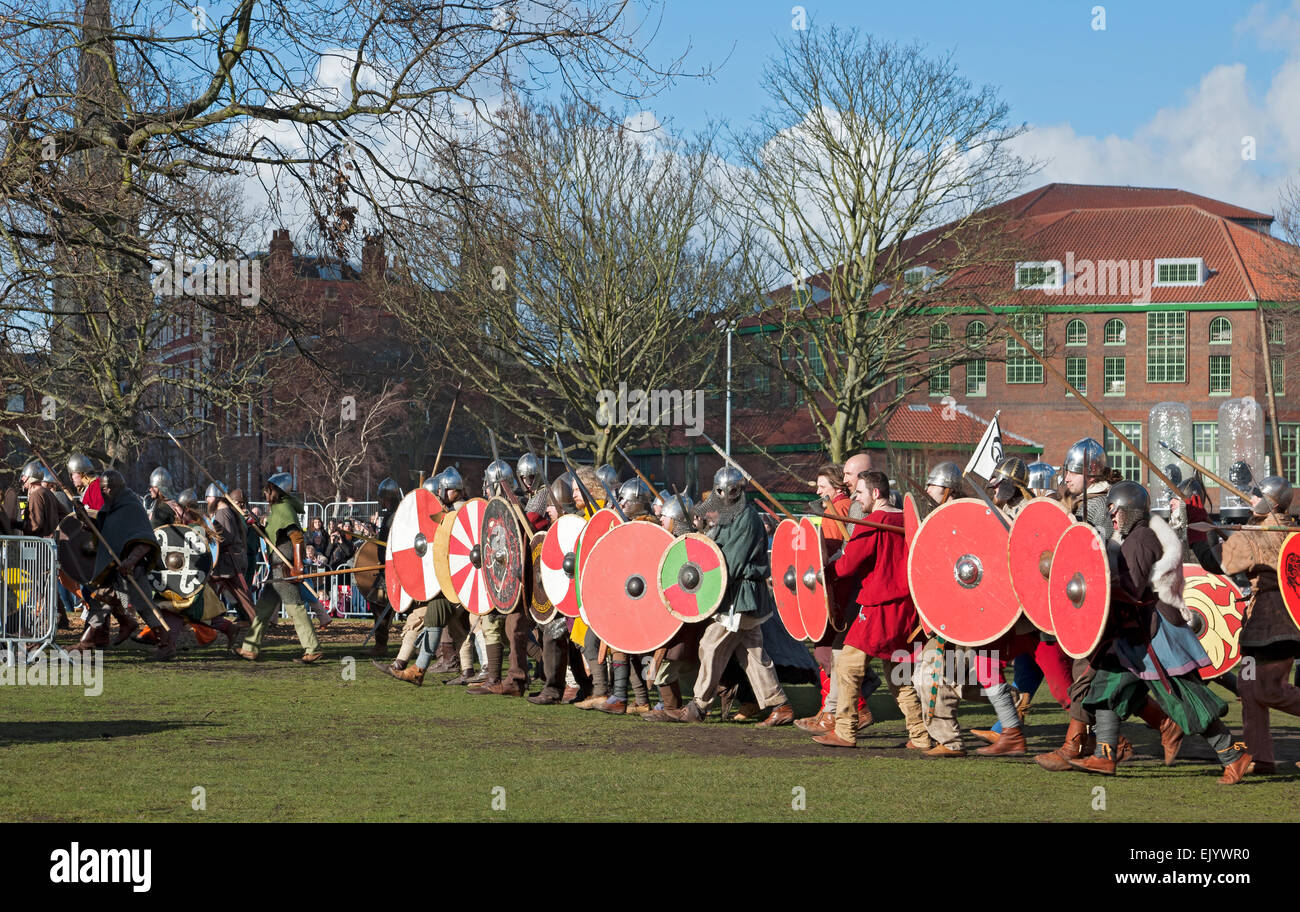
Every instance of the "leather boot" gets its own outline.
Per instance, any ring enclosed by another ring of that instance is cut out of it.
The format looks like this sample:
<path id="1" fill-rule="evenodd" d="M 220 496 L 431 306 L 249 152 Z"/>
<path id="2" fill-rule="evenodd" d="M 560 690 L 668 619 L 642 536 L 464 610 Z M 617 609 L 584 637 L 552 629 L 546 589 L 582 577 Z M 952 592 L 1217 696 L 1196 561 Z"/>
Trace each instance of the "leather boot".
<path id="1" fill-rule="evenodd" d="M 833 730 L 835 718 L 834 714 L 821 711 L 813 716 L 795 720 L 794 725 L 804 731 L 819 735 Z"/>
<path id="2" fill-rule="evenodd" d="M 999 735 L 997 740 L 993 743 L 976 750 L 977 754 L 985 756 L 1024 756 L 1027 752 L 1027 745 L 1022 725 L 1011 729 L 1004 729 Z"/>
<path id="3" fill-rule="evenodd" d="M 1084 742 L 1087 737 L 1087 725 L 1071 718 L 1063 745 L 1055 750 L 1036 756 L 1035 759 L 1039 766 L 1048 771 L 1067 771 L 1071 769 L 1070 761 L 1086 755 L 1083 752 Z"/>
<path id="4" fill-rule="evenodd" d="M 110 608 L 110 614 L 118 622 L 118 632 L 111 642 L 112 646 L 117 646 L 125 642 L 139 627 L 139 621 L 131 614 L 126 611 L 119 603 Z"/>
<path id="5" fill-rule="evenodd" d="M 388 650 L 389 624 L 385 623 L 375 630 L 374 639 L 375 644 L 368 654 L 373 657 L 381 658 L 387 656 Z"/>
<path id="6" fill-rule="evenodd" d="M 639 715 L 643 721 L 654 722 L 695 723 L 704 722 L 704 715 L 693 699 L 679 709 L 654 711 L 649 712 Z"/>
<path id="7" fill-rule="evenodd" d="M 677 681 L 673 681 L 659 688 L 661 701 L 665 710 L 671 710 L 680 708 L 682 704 L 680 686 Z"/>
<path id="8" fill-rule="evenodd" d="M 1245 750 L 1246 744 L 1239 742 L 1232 746 L 1241 752 L 1238 759 L 1224 766 L 1224 775 L 1217 780 L 1218 784 L 1232 785 L 1241 781 L 1247 774 L 1252 762 L 1252 755 Z"/>
<path id="9" fill-rule="evenodd" d="M 504 648 L 502 643 L 486 645 L 487 662 L 484 667 L 485 676 L 482 682 L 472 685 L 467 692 L 480 688 L 485 688 L 500 684 L 503 652 Z"/>
<path id="10" fill-rule="evenodd" d="M 1101 748 L 1103 753 L 1102 757 L 1092 756 L 1082 759 L 1071 759 L 1069 763 L 1071 767 L 1087 772 L 1105 775 L 1115 775 L 1117 762 L 1112 751 L 1108 745 L 1102 743 Z"/>
<path id="11" fill-rule="evenodd" d="M 1172 766 L 1175 762 L 1184 737 L 1184 731 L 1153 701 L 1149 700 L 1138 715 L 1147 725 L 1160 733 L 1165 765 Z"/>

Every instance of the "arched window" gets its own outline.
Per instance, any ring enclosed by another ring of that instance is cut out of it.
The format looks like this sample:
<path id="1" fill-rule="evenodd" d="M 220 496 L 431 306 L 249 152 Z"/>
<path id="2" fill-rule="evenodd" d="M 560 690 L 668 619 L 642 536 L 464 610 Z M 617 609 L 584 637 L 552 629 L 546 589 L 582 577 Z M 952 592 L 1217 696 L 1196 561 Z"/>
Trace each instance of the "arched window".
<path id="1" fill-rule="evenodd" d="M 1220 316 L 1213 319 L 1210 324 L 1209 331 L 1209 344 L 1230 344 L 1232 341 L 1232 328 L 1230 320 L 1228 318 Z"/>
<path id="2" fill-rule="evenodd" d="M 1082 320 L 1074 319 L 1067 324 L 1066 331 L 1066 346 L 1082 346 L 1087 344 L 1087 326 Z"/>
<path id="3" fill-rule="evenodd" d="M 950 338 L 950 332 L 948 326 L 942 323 L 938 323 L 933 325 L 930 330 L 930 340 L 932 344 L 942 344 L 948 342 Z"/>
<path id="4" fill-rule="evenodd" d="M 968 342 L 973 345 L 982 343 L 987 333 L 986 325 L 981 320 L 973 320 L 966 326 L 966 337 Z"/>
<path id="5" fill-rule="evenodd" d="M 1121 319 L 1115 318 L 1106 323 L 1104 329 L 1104 344 L 1109 345 L 1121 345 L 1126 344 L 1126 328 L 1125 324 Z"/>

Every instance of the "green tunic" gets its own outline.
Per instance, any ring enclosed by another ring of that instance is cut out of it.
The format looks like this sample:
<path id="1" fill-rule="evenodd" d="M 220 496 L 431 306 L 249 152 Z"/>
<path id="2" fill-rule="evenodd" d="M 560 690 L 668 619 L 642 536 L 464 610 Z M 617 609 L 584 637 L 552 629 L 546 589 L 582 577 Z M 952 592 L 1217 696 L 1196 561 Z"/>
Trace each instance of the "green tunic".
<path id="1" fill-rule="evenodd" d="M 716 527 L 715 541 L 723 553 L 728 571 L 727 590 L 718 613 L 726 612 L 767 614 L 774 610 L 774 600 L 766 582 L 771 573 L 766 531 L 758 511 L 752 503 L 748 503 L 731 522 Z"/>

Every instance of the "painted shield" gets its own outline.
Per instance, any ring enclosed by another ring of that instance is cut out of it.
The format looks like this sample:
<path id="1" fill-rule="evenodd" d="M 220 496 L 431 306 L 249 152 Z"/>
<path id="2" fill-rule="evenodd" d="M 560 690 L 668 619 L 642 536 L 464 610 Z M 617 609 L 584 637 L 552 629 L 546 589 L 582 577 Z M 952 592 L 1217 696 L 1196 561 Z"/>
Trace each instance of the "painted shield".
<path id="1" fill-rule="evenodd" d="M 547 532 L 538 531 L 533 534 L 529 544 L 529 558 L 526 589 L 529 594 L 529 612 L 535 622 L 544 625 L 556 618 L 556 610 L 547 597 L 541 579 L 541 558 Z"/>
<path id="2" fill-rule="evenodd" d="M 559 517 L 546 532 L 542 550 L 540 571 L 541 583 L 548 601 L 563 615 L 571 618 L 579 615 L 575 581 L 577 544 L 585 525 L 585 519 L 573 514 L 566 514 Z"/>
<path id="3" fill-rule="evenodd" d="M 585 563 L 585 556 L 602 536 L 622 522 L 617 513 L 611 509 L 601 508 L 587 522 L 579 538 L 576 550 L 575 595 L 580 616 L 586 620 L 583 610 L 583 604 L 581 584 L 583 570 Z"/>
<path id="4" fill-rule="evenodd" d="M 1053 550 L 1062 533 L 1073 523 L 1071 516 L 1059 502 L 1049 498 L 1036 498 L 1026 503 L 1015 518 L 1008 539 L 1008 563 L 1012 585 L 1026 615 L 1035 626 L 1050 635 L 1053 631 L 1048 603 L 1048 586 Z"/>
<path id="5" fill-rule="evenodd" d="M 907 545 L 909 549 L 922 520 L 915 496 L 908 492 L 903 498 L 903 504 L 905 539 Z"/>
<path id="6" fill-rule="evenodd" d="M 158 568 L 149 574 L 155 593 L 175 601 L 187 601 L 192 599 L 200 592 L 212 569 L 211 556 L 207 538 L 199 527 L 176 524 L 170 524 L 157 527 L 153 533 L 160 548 Z"/>
<path id="7" fill-rule="evenodd" d="M 396 574 L 401 588 L 416 601 L 427 601 L 440 593 L 440 585 L 435 572 L 433 556 L 433 542 L 439 527 L 438 515 L 442 512 L 442 506 L 434 494 L 419 486 L 407 494 L 395 510 L 388 535 L 386 567 L 392 567 Z M 389 580 L 389 589 L 394 588 Z"/>
<path id="8" fill-rule="evenodd" d="M 686 623 L 695 623 L 706 620 L 719 609 L 726 593 L 728 576 L 724 557 L 715 542 L 707 536 L 697 533 L 689 533 L 671 541 L 657 561 L 655 577 L 660 600 L 673 618 Z"/>
<path id="9" fill-rule="evenodd" d="M 1020 615 L 1020 604 L 1012 589 L 1006 559 L 1007 531 L 988 506 L 980 501 L 965 499 L 948 502 L 932 510 L 920 525 L 908 554 L 908 579 L 914 603 L 924 623 L 945 640 L 964 646 L 978 646 L 994 641 L 1010 630 Z"/>
<path id="10" fill-rule="evenodd" d="M 1292 533 L 1286 539 L 1280 551 L 1277 572 L 1277 576 L 1284 602 L 1293 622 L 1300 628 L 1300 533 Z"/>
<path id="11" fill-rule="evenodd" d="M 483 516 L 487 501 L 481 498 L 472 498 L 456 511 L 448 546 L 448 561 L 453 587 L 459 601 L 472 615 L 484 615 L 493 610 L 493 605 L 489 596 L 484 572 L 480 543 Z"/>
<path id="12" fill-rule="evenodd" d="M 451 577 L 449 561 L 449 546 L 451 534 L 455 523 L 455 511 L 445 511 L 441 514 L 439 526 L 433 541 L 433 558 L 435 575 L 438 580 L 441 594 L 454 604 L 461 604 Z"/>
<path id="13" fill-rule="evenodd" d="M 795 545 L 799 532 L 799 523 L 792 519 L 783 519 L 777 526 L 774 534 L 770 558 L 773 592 L 779 616 L 790 635 L 796 640 L 803 640 L 808 638 L 799 612 Z"/>
<path id="14" fill-rule="evenodd" d="M 617 524 L 585 550 L 580 576 L 587 622 L 600 638 L 614 650 L 631 654 L 651 652 L 668 642 L 681 627 L 682 621 L 670 613 L 660 599 L 656 580 L 661 558 L 674 540 L 670 532 L 653 522 L 631 522 Z"/>
<path id="15" fill-rule="evenodd" d="M 519 607 L 524 593 L 525 573 L 525 552 L 527 540 L 513 507 L 504 497 L 496 497 L 489 500 L 484 510 L 480 537 L 484 577 L 492 604 L 500 613 L 510 613 Z"/>
<path id="16" fill-rule="evenodd" d="M 826 584 L 824 575 L 825 553 L 820 524 L 808 516 L 800 520 L 799 529 L 795 537 L 796 553 L 798 559 L 797 576 L 798 605 L 802 624 L 807 638 L 815 642 L 824 635 L 830 618 L 830 592 Z"/>
<path id="17" fill-rule="evenodd" d="M 1206 623 L 1203 631 L 1198 638 L 1212 665 L 1200 669 L 1201 677 L 1207 680 L 1225 674 L 1237 665 L 1241 657 L 1239 637 L 1244 620 L 1245 600 L 1239 588 L 1226 576 L 1209 573 L 1199 563 L 1188 563 L 1182 565 L 1185 582 L 1183 596 L 1187 607 L 1201 615 Z"/>
<path id="18" fill-rule="evenodd" d="M 352 575 L 353 585 L 358 588 L 367 601 L 378 601 L 382 599 L 382 595 L 384 579 L 381 573 L 386 574 L 387 562 L 385 562 L 385 571 L 373 570 L 363 571 Z M 379 546 L 373 541 L 363 542 L 353 558 L 353 565 L 360 567 L 372 567 L 377 566 L 381 563 L 379 555 Z"/>
<path id="19" fill-rule="evenodd" d="M 1104 541 L 1094 527 L 1086 523 L 1073 523 L 1061 536 L 1054 549 L 1049 585 L 1049 606 L 1053 630 L 1063 651 L 1072 658 L 1085 658 L 1096 648 L 1107 622 L 1110 594 L 1110 570 Z"/>
<path id="20" fill-rule="evenodd" d="M 68 514 L 58 524 L 55 537 L 59 567 L 78 584 L 84 585 L 90 582 L 93 574 L 98 543 L 91 532 L 79 521 L 75 514 Z"/>

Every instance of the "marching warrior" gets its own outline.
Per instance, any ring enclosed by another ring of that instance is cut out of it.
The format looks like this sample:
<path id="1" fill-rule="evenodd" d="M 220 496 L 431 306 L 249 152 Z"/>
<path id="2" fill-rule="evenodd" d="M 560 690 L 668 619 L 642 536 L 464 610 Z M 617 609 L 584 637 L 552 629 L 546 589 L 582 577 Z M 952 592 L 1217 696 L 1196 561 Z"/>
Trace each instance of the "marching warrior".
<path id="1" fill-rule="evenodd" d="M 387 476 L 379 484 L 377 494 L 379 504 L 377 538 L 384 543 L 388 541 L 395 511 L 403 496 L 403 492 L 395 480 Z M 386 657 L 388 653 L 388 641 L 393 615 L 399 606 L 392 604 L 389 595 L 385 592 L 382 603 L 376 602 L 371 608 L 379 618 L 373 632 L 375 644 L 368 654 L 374 657 Z M 379 560 L 382 564 L 385 558 L 386 550 L 385 545 L 379 545 Z M 404 657 L 398 654 L 404 665 L 409 654 Z"/>
<path id="2" fill-rule="evenodd" d="M 1166 764 L 1172 763 L 1184 733 L 1201 734 L 1215 750 L 1224 769 L 1220 784 L 1234 784 L 1243 778 L 1252 759 L 1242 743 L 1234 743 L 1231 733 L 1221 720 L 1227 706 L 1202 681 L 1198 670 L 1210 663 L 1192 628 L 1204 622 L 1183 603 L 1182 544 L 1161 517 L 1150 515 L 1148 492 L 1140 485 L 1125 480 L 1114 485 L 1108 495 L 1116 541 L 1120 543 L 1117 572 L 1112 585 L 1112 607 L 1101 645 L 1094 654 L 1096 671 L 1083 703 L 1096 714 L 1096 751 L 1092 757 L 1070 759 L 1071 766 L 1089 772 L 1114 775 L 1120 721 L 1135 713 L 1156 728 L 1152 716 L 1168 716 L 1161 727 Z"/>
<path id="3" fill-rule="evenodd" d="M 283 605 L 293 623 L 304 654 L 293 661 L 305 664 L 314 663 L 323 657 L 317 637 L 296 582 L 285 580 L 286 576 L 299 575 L 297 568 L 301 566 L 300 555 L 304 537 L 296 516 L 303 506 L 301 500 L 289 491 L 293 477 L 285 472 L 270 475 L 264 486 L 263 494 L 270 507 L 265 532 L 272 545 L 286 558 L 291 567 L 287 572 L 284 562 L 276 561 L 269 567 L 270 576 L 255 607 L 255 617 L 242 647 L 236 654 L 251 661 L 256 660 L 267 627 L 277 608 Z"/>
<path id="4" fill-rule="evenodd" d="M 556 616 L 541 628 L 543 636 L 542 648 L 545 679 L 543 690 L 527 698 L 529 702 L 539 706 L 583 702 L 592 695 L 592 678 L 585 668 L 581 648 L 572 639 L 573 620 L 556 612 Z M 550 485 L 550 497 L 545 507 L 548 527 L 562 515 L 576 513 L 572 490 L 571 478 L 567 472 Z M 576 684 L 571 692 L 566 688 L 566 667 Z M 541 493 L 545 497 L 547 492 L 543 489 Z"/>
<path id="5" fill-rule="evenodd" d="M 1019 457 L 1005 457 L 996 467 L 988 483 L 987 489 L 994 503 L 1009 521 L 1014 520 L 1025 503 L 1034 496 L 1028 490 L 1029 477 L 1027 465 Z"/>
<path id="6" fill-rule="evenodd" d="M 232 505 L 226 487 L 218 482 L 212 482 L 204 493 L 212 524 L 220 536 L 218 555 L 209 582 L 218 595 L 232 597 L 241 616 L 241 627 L 250 623 L 255 614 L 253 598 L 246 579 L 247 563 L 247 527 Z"/>
<path id="7" fill-rule="evenodd" d="M 904 536 L 869 527 L 857 527 L 838 560 L 826 567 L 828 580 L 848 579 L 860 582 L 856 603 L 859 608 L 835 663 L 838 697 L 834 729 L 813 738 L 817 743 L 838 747 L 856 748 L 858 717 L 856 697 L 866 677 L 872 657 L 881 658 L 889 688 L 903 714 L 909 734 L 908 746 L 917 749 L 929 749 L 930 741 L 912 679 L 910 635 L 920 622 L 908 588 L 906 543 Z M 890 489 L 887 475 L 872 470 L 858 480 L 854 495 L 866 518 L 873 522 L 903 527 L 903 514 L 888 503 Z M 900 655 L 907 656 L 903 662 L 896 661 Z"/>
<path id="8" fill-rule="evenodd" d="M 662 658 L 654 670 L 654 683 L 660 695 L 660 703 L 655 709 L 679 709 L 682 705 L 680 682 L 684 671 L 689 666 L 698 664 L 699 645 L 705 624 L 683 624 L 679 630 L 665 645 Z M 691 512 L 693 505 L 692 500 L 684 495 L 664 492 L 659 518 L 660 525 L 678 537 L 694 531 Z"/>
<path id="9" fill-rule="evenodd" d="M 23 467 L 20 480 L 27 495 L 27 504 L 21 527 L 21 535 L 47 538 L 53 538 L 60 522 L 68 512 L 48 488 L 44 485 L 45 471 L 44 467 L 39 461 L 33 460 Z"/>
<path id="10" fill-rule="evenodd" d="M 711 495 L 693 511 L 711 524 L 708 534 L 716 541 L 725 558 L 728 574 L 727 589 L 719 610 L 707 624 L 699 648 L 700 669 L 695 682 L 693 699 L 682 708 L 648 712 L 641 716 L 647 721 L 702 722 L 718 689 L 724 669 L 734 654 L 751 685 L 760 705 L 773 709 L 758 727 L 770 727 L 792 723 L 795 715 L 762 644 L 761 624 L 776 610 L 768 583 L 771 574 L 766 534 L 758 511 L 745 497 L 745 476 L 729 464 L 715 473 Z"/>
<path id="11" fill-rule="evenodd" d="M 148 494 L 143 499 L 143 505 L 148 513 L 153 527 L 182 522 L 183 518 L 183 511 L 173 498 L 173 480 L 168 468 L 159 465 L 150 473 Z"/>
<path id="12" fill-rule="evenodd" d="M 1239 676 L 1238 685 L 1242 705 L 1243 737 L 1254 762 L 1249 772 L 1272 773 L 1276 771 L 1273 739 L 1270 728 L 1269 711 L 1274 709 L 1300 716 L 1300 689 L 1288 681 L 1295 660 L 1300 654 L 1300 631 L 1286 608 L 1277 579 L 1279 553 L 1289 532 L 1237 531 L 1228 537 L 1222 548 L 1222 570 L 1227 574 L 1244 573 L 1250 577 L 1251 593 L 1240 635 L 1241 653 L 1255 662 L 1254 676 Z M 1265 477 L 1251 493 L 1254 524 L 1277 527 L 1292 527 L 1288 512 L 1293 496 L 1292 485 L 1282 477 Z"/>

